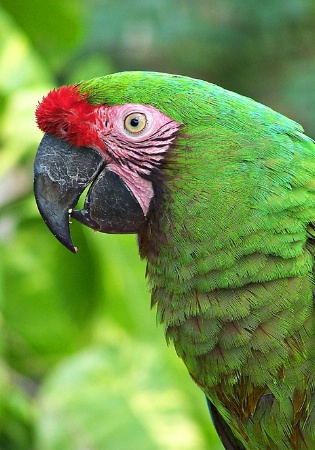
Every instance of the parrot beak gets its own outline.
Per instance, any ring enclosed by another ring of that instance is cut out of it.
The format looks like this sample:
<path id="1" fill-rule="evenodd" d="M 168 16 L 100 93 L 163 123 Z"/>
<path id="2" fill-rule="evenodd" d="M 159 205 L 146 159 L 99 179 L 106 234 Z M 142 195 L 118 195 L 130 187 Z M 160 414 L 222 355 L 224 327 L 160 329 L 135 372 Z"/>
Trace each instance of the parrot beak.
<path id="1" fill-rule="evenodd" d="M 51 232 L 64 246 L 74 253 L 78 250 L 73 245 L 70 233 L 69 219 L 72 217 L 96 231 L 111 233 L 136 233 L 145 219 L 142 209 L 130 190 L 118 175 L 107 168 L 104 160 L 100 154 L 94 150 L 86 147 L 79 148 L 70 145 L 67 141 L 49 134 L 45 134 L 40 144 L 35 158 L 34 169 L 34 190 L 36 202 L 40 213 Z M 82 193 L 88 185 L 91 185 L 85 201 L 83 210 L 73 211 Z"/>
<path id="2" fill-rule="evenodd" d="M 48 227 L 53 234 L 66 248 L 75 253 L 76 249 L 73 244 L 71 239 L 69 225 L 70 211 L 77 203 L 81 194 L 96 176 L 99 171 L 105 166 L 104 161 L 98 153 L 90 149 L 83 148 L 79 149 L 72 146 L 64 140 L 48 134 L 45 134 L 40 144 L 35 158 L 34 169 L 34 190 L 36 202 L 40 213 Z"/>

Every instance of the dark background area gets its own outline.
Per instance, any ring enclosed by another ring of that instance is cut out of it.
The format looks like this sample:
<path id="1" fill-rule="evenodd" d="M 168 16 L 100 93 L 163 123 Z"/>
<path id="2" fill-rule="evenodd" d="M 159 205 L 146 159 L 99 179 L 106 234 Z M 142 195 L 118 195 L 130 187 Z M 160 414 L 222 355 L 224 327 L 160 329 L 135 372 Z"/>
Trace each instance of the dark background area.
<path id="1" fill-rule="evenodd" d="M 178 73 L 204 79 L 253 98 L 300 122 L 311 137 L 315 137 L 315 2 L 311 0 L 241 0 L 200 1 L 166 0 L 100 1 L 48 0 L 42 1 L 2 0 L 0 7 L 0 378 L 0 450 L 95 450 L 178 450 L 218 450 L 222 448 L 210 422 L 203 395 L 193 383 L 173 349 L 166 346 L 162 327 L 157 327 L 144 276 L 145 264 L 139 260 L 135 237 L 100 235 L 73 223 L 73 240 L 80 250 L 76 256 L 69 253 L 51 236 L 40 218 L 32 196 L 32 164 L 41 135 L 35 124 L 34 111 L 38 102 L 53 87 L 122 70 L 149 70 Z"/>

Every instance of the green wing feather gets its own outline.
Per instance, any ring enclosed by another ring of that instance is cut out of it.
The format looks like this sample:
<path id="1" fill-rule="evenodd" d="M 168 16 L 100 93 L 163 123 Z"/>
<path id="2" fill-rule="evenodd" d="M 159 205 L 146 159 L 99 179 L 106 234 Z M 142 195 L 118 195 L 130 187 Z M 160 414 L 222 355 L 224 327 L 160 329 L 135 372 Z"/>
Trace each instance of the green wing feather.
<path id="1" fill-rule="evenodd" d="M 174 342 L 177 353 L 184 361 L 192 377 L 205 393 L 234 434 L 248 450 L 278 449 L 311 450 L 315 448 L 315 320 L 313 293 L 315 198 L 315 145 L 298 124 L 262 105 L 209 83 L 184 77 L 157 73 L 125 72 L 78 84 L 91 103 L 119 104 L 128 102 L 150 104 L 182 124 L 179 136 L 161 168 L 161 176 L 154 181 L 156 197 L 148 216 L 148 225 L 139 236 L 140 254 L 148 260 L 147 272 L 152 291 L 152 304 L 156 306 L 159 320 L 164 323 L 167 339 Z"/>

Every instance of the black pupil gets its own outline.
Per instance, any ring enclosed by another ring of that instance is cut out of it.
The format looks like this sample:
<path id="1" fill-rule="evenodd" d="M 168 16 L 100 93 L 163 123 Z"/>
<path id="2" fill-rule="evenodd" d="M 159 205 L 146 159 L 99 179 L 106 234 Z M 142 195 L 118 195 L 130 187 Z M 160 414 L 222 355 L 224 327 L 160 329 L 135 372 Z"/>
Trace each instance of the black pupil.
<path id="1" fill-rule="evenodd" d="M 135 117 L 130 120 L 130 124 L 133 128 L 134 126 L 135 128 L 139 126 L 140 120 L 139 118 Z"/>

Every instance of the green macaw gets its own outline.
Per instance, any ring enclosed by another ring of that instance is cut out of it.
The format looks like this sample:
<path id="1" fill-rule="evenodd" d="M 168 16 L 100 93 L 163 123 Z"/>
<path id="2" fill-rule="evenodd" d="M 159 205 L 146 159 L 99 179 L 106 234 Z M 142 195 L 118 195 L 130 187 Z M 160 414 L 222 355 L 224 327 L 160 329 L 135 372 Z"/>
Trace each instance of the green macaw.
<path id="1" fill-rule="evenodd" d="M 167 341 L 173 343 L 193 379 L 206 395 L 214 424 L 226 449 L 267 450 L 315 450 L 315 317 L 313 267 L 314 263 L 315 209 L 315 145 L 299 124 L 250 99 L 203 81 L 181 76 L 149 72 L 122 72 L 52 90 L 37 107 L 36 117 L 39 128 L 45 132 L 35 159 L 34 190 L 39 210 L 51 232 L 71 251 L 76 251 L 70 236 L 69 221 L 70 216 L 95 230 L 108 233 L 137 233 L 140 256 L 147 260 L 147 274 L 158 319 L 164 326 Z M 83 210 L 74 210 L 82 191 L 90 185 Z"/>

